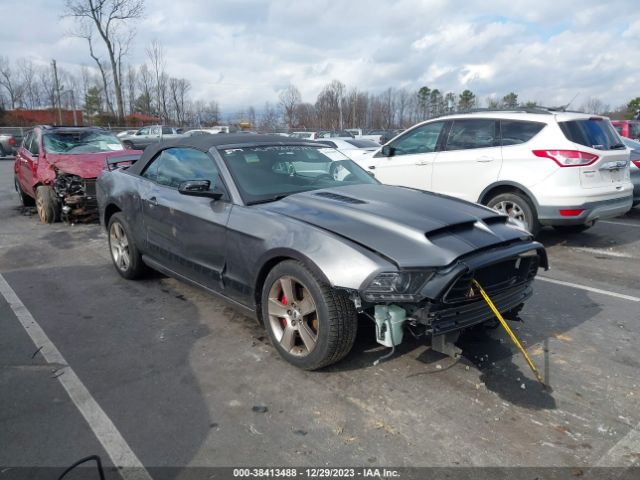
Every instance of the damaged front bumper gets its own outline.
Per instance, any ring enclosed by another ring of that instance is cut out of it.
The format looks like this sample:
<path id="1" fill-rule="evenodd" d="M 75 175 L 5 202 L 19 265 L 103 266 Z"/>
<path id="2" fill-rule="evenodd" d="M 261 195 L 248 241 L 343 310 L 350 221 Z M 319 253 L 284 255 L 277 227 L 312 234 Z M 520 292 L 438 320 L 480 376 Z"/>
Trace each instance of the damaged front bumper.
<path id="1" fill-rule="evenodd" d="M 364 302 L 362 306 L 364 310 L 376 304 L 397 305 L 406 312 L 406 326 L 415 337 L 437 337 L 466 329 L 493 319 L 493 313 L 473 284 L 474 279 L 480 284 L 490 297 L 500 312 L 508 318 L 515 319 L 526 301 L 533 294 L 532 283 L 539 268 L 548 269 L 548 261 L 544 247 L 537 242 L 527 241 L 485 250 L 459 259 L 448 267 L 434 270 L 421 288 L 412 295 L 412 301 L 390 301 Z M 362 296 L 366 298 L 366 292 Z"/>
<path id="2" fill-rule="evenodd" d="M 98 205 L 96 195 L 96 178 L 85 178 L 75 175 L 58 172 L 53 185 L 54 190 L 61 202 L 61 217 L 63 221 L 70 222 L 91 222 L 98 218 Z"/>

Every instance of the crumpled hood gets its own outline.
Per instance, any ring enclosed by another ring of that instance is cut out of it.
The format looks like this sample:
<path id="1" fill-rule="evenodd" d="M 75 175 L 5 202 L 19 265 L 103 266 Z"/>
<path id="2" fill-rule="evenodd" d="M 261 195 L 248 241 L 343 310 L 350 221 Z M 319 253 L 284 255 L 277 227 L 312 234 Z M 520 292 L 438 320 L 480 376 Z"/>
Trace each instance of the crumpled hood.
<path id="1" fill-rule="evenodd" d="M 507 217 L 485 207 L 450 197 L 401 187 L 382 185 L 354 185 L 295 194 L 278 201 L 261 205 L 260 207 L 310 224 L 350 239 L 375 251 L 391 260 L 401 267 L 449 266 L 456 258 L 480 249 L 530 236 L 527 232 L 507 223 Z"/>
<path id="2" fill-rule="evenodd" d="M 104 168 L 106 159 L 115 157 L 131 155 L 140 152 L 132 150 L 121 150 L 123 151 L 103 152 L 71 155 L 46 153 L 46 158 L 49 164 L 61 172 L 80 176 L 87 179 L 96 178 Z"/>

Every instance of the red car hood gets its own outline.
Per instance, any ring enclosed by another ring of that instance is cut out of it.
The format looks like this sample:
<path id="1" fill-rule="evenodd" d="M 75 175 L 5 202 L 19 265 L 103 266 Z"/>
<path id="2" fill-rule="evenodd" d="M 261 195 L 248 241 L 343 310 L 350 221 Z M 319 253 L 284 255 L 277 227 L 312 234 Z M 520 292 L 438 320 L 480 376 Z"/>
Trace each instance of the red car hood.
<path id="1" fill-rule="evenodd" d="M 143 152 L 134 150 L 121 150 L 123 151 L 104 152 L 67 155 L 69 154 L 55 154 L 47 153 L 46 158 L 50 165 L 60 171 L 65 173 L 77 175 L 83 178 L 96 178 L 104 168 L 106 159 L 122 156 L 126 156 Z"/>

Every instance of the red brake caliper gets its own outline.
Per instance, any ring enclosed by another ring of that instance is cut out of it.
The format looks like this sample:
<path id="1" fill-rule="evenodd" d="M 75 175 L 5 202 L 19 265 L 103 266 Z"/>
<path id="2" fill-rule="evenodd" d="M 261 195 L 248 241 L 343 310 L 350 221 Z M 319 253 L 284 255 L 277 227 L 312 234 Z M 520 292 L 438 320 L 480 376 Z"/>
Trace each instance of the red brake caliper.
<path id="1" fill-rule="evenodd" d="M 285 292 L 283 292 L 280 299 L 281 304 L 286 305 L 288 305 L 287 299 L 284 293 Z M 286 318 L 281 318 L 282 326 L 284 329 L 287 325 L 287 321 Z"/>

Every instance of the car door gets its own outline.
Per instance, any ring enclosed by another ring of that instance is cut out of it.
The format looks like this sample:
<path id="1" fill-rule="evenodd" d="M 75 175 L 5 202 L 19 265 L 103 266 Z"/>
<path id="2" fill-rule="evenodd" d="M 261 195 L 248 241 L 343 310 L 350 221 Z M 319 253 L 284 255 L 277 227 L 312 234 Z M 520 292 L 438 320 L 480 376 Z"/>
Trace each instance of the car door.
<path id="1" fill-rule="evenodd" d="M 467 119 L 457 119 L 450 122 L 443 145 L 443 149 L 438 155 L 433 167 L 432 186 L 431 190 L 473 202 L 477 202 L 482 191 L 489 185 L 497 180 L 502 164 L 502 155 L 499 137 L 499 121 L 494 119 L 469 118 Z"/>
<path id="2" fill-rule="evenodd" d="M 34 186 L 40 151 L 39 144 L 39 136 L 36 130 L 33 130 L 27 134 L 19 151 L 16 159 L 19 163 L 19 171 L 20 169 L 19 179 L 24 191 L 30 195 L 35 197 L 35 193 Z"/>
<path id="3" fill-rule="evenodd" d="M 142 173 L 142 177 L 148 180 L 141 192 L 144 228 L 146 237 L 147 249 L 152 257 L 168 268 L 200 284 L 218 291 L 223 290 L 222 274 L 224 270 L 226 249 L 226 229 L 232 205 L 226 196 L 219 200 L 209 198 L 183 195 L 177 190 L 181 183 L 191 180 L 209 180 L 212 187 L 224 188 L 214 161 L 207 153 L 190 148 L 170 148 L 160 152 L 145 169 Z"/>
<path id="4" fill-rule="evenodd" d="M 384 147 L 370 159 L 364 162 L 363 166 L 374 172 L 377 179 L 386 184 L 398 185 L 427 190 L 431 188 L 433 163 L 438 155 L 440 141 L 445 123 L 444 121 L 434 121 L 416 127 Z"/>
<path id="5" fill-rule="evenodd" d="M 143 127 L 137 131 L 131 140 L 135 149 L 144 149 L 148 145 L 150 128 L 148 127 Z"/>

